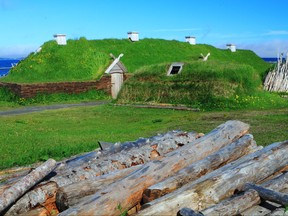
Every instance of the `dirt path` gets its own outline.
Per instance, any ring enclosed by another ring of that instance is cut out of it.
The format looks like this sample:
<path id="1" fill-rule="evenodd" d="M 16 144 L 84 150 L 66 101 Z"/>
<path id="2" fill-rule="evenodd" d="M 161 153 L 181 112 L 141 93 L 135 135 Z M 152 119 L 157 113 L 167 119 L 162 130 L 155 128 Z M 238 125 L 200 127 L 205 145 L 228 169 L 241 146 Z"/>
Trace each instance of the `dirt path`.
<path id="1" fill-rule="evenodd" d="M 47 110 L 51 110 L 67 108 L 89 106 L 95 106 L 102 105 L 108 103 L 108 101 L 98 101 L 94 102 L 86 102 L 74 104 L 59 104 L 55 105 L 39 106 L 26 107 L 17 109 L 4 111 L 0 111 L 0 116 L 5 116 L 14 115 L 25 114 L 33 112 L 38 112 Z"/>

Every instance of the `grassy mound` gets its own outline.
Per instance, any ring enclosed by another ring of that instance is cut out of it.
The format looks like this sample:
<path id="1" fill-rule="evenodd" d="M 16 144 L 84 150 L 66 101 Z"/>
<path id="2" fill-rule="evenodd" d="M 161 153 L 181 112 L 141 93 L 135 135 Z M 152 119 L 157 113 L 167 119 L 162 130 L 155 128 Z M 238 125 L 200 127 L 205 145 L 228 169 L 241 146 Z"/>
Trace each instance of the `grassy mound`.
<path id="1" fill-rule="evenodd" d="M 232 53 L 228 50 L 221 50 L 209 45 L 191 45 L 185 42 L 181 42 L 173 40 L 153 39 L 144 39 L 133 43 L 126 39 L 121 39 L 87 40 L 83 37 L 78 40 L 68 40 L 66 46 L 58 46 L 55 41 L 49 41 L 43 44 L 41 52 L 31 54 L 17 65 L 19 66 L 12 69 L 9 75 L 1 80 L 7 82 L 29 83 L 42 82 L 79 81 L 92 80 L 99 79 L 111 61 L 109 54 L 112 53 L 117 56 L 121 53 L 125 54 L 122 61 L 131 74 L 143 67 L 149 66 L 157 64 L 169 63 L 177 61 L 188 62 L 198 60 L 201 53 L 205 55 L 210 51 L 211 55 L 208 59 L 224 62 L 247 64 L 255 68 L 262 77 L 269 65 L 251 51 L 242 50 Z"/>
<path id="2" fill-rule="evenodd" d="M 279 107 L 283 107 L 287 106 L 287 100 L 282 99 L 278 94 L 271 94 L 262 90 L 262 81 L 261 74 L 253 67 L 248 64 L 242 64 L 234 62 L 229 62 L 214 60 L 210 60 L 206 62 L 200 61 L 193 61 L 185 63 L 183 69 L 180 74 L 171 76 L 166 75 L 168 69 L 170 64 L 160 64 L 152 66 L 144 67 L 137 71 L 130 79 L 126 81 L 122 89 L 118 98 L 119 103 L 153 103 L 184 104 L 195 108 L 206 109 L 221 109 L 258 108 Z"/>
<path id="3" fill-rule="evenodd" d="M 82 37 L 78 40 L 68 40 L 66 46 L 58 46 L 55 41 L 49 41 L 43 44 L 41 52 L 32 53 L 12 70 L 9 75 L 0 80 L 6 82 L 31 83 L 71 81 L 85 81 L 99 79 L 112 61 L 109 55 L 111 53 L 117 56 L 123 52 L 124 56 L 121 60 L 133 76 L 127 81 L 122 89 L 118 98 L 118 103 L 159 103 L 182 104 L 203 109 L 216 109 L 263 108 L 287 105 L 287 100 L 283 101 L 277 94 L 263 93 L 262 86 L 263 80 L 271 65 L 264 61 L 253 52 L 248 50 L 239 50 L 233 53 L 229 50 L 218 49 L 212 46 L 203 44 L 194 45 L 174 40 L 152 39 L 147 38 L 135 43 L 125 39 L 88 40 Z M 176 76 L 166 76 L 166 72 L 172 62 L 185 62 L 182 73 Z M 210 54 L 208 61 L 204 62 L 198 59 L 202 55 Z"/>

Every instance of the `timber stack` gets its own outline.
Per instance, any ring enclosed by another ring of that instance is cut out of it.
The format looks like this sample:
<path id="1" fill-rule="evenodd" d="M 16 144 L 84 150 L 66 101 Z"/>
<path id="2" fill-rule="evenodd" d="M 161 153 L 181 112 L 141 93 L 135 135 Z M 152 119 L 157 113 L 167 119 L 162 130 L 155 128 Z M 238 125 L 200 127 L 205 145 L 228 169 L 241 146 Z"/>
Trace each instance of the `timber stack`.
<path id="1" fill-rule="evenodd" d="M 224 123 L 205 135 L 201 133 L 194 132 L 172 131 L 149 138 L 141 138 L 133 142 L 117 143 L 105 148 L 59 162 L 50 159 L 35 169 L 11 170 L 4 175 L 0 173 L 0 180 L 4 183 L 0 183 L 0 215 L 145 215 L 177 215 L 181 216 L 204 215 L 261 215 L 260 212 L 271 213 L 273 205 L 275 210 L 284 213 L 285 208 L 288 204 L 288 175 L 285 171 L 288 167 L 288 141 L 274 143 L 264 148 L 257 146 L 252 134 L 249 134 L 249 125 L 235 120 L 231 120 Z M 270 205 L 269 209 L 264 207 L 265 203 Z"/>
<path id="2" fill-rule="evenodd" d="M 288 53 L 286 54 L 286 58 L 287 59 L 283 60 L 283 53 L 278 59 L 278 61 L 276 65 L 267 75 L 264 82 L 264 89 L 269 91 L 276 92 L 288 92 Z"/>

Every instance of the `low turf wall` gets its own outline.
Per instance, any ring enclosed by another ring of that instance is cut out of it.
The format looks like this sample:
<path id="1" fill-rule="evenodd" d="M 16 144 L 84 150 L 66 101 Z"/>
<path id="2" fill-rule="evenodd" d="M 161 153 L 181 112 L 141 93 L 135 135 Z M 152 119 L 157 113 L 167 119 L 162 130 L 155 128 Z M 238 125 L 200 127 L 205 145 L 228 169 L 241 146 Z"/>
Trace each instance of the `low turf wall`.
<path id="1" fill-rule="evenodd" d="M 23 84 L 19 83 L 0 83 L 0 87 L 6 87 L 16 94 L 20 97 L 25 98 L 30 98 L 35 96 L 39 93 L 46 93 L 50 94 L 57 93 L 66 93 L 70 94 L 75 93 L 80 93 L 85 92 L 91 90 L 101 90 L 105 91 L 110 94 L 111 94 L 111 77 L 109 76 L 103 76 L 100 80 L 96 81 L 71 82 L 67 82 L 47 83 Z"/>

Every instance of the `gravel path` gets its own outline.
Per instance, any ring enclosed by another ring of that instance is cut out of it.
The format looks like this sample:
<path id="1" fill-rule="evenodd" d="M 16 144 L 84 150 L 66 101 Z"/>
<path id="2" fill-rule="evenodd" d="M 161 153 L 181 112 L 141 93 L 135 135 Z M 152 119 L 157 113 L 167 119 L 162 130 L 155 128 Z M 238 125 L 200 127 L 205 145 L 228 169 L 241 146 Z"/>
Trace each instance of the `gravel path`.
<path id="1" fill-rule="evenodd" d="M 86 102 L 74 104 L 60 104 L 54 105 L 40 106 L 36 106 L 28 107 L 17 109 L 4 111 L 0 111 L 0 116 L 5 116 L 14 115 L 25 114 L 33 112 L 38 112 L 48 110 L 53 110 L 67 108 L 89 106 L 96 106 L 108 103 L 107 101 L 99 101 L 95 102 Z"/>

